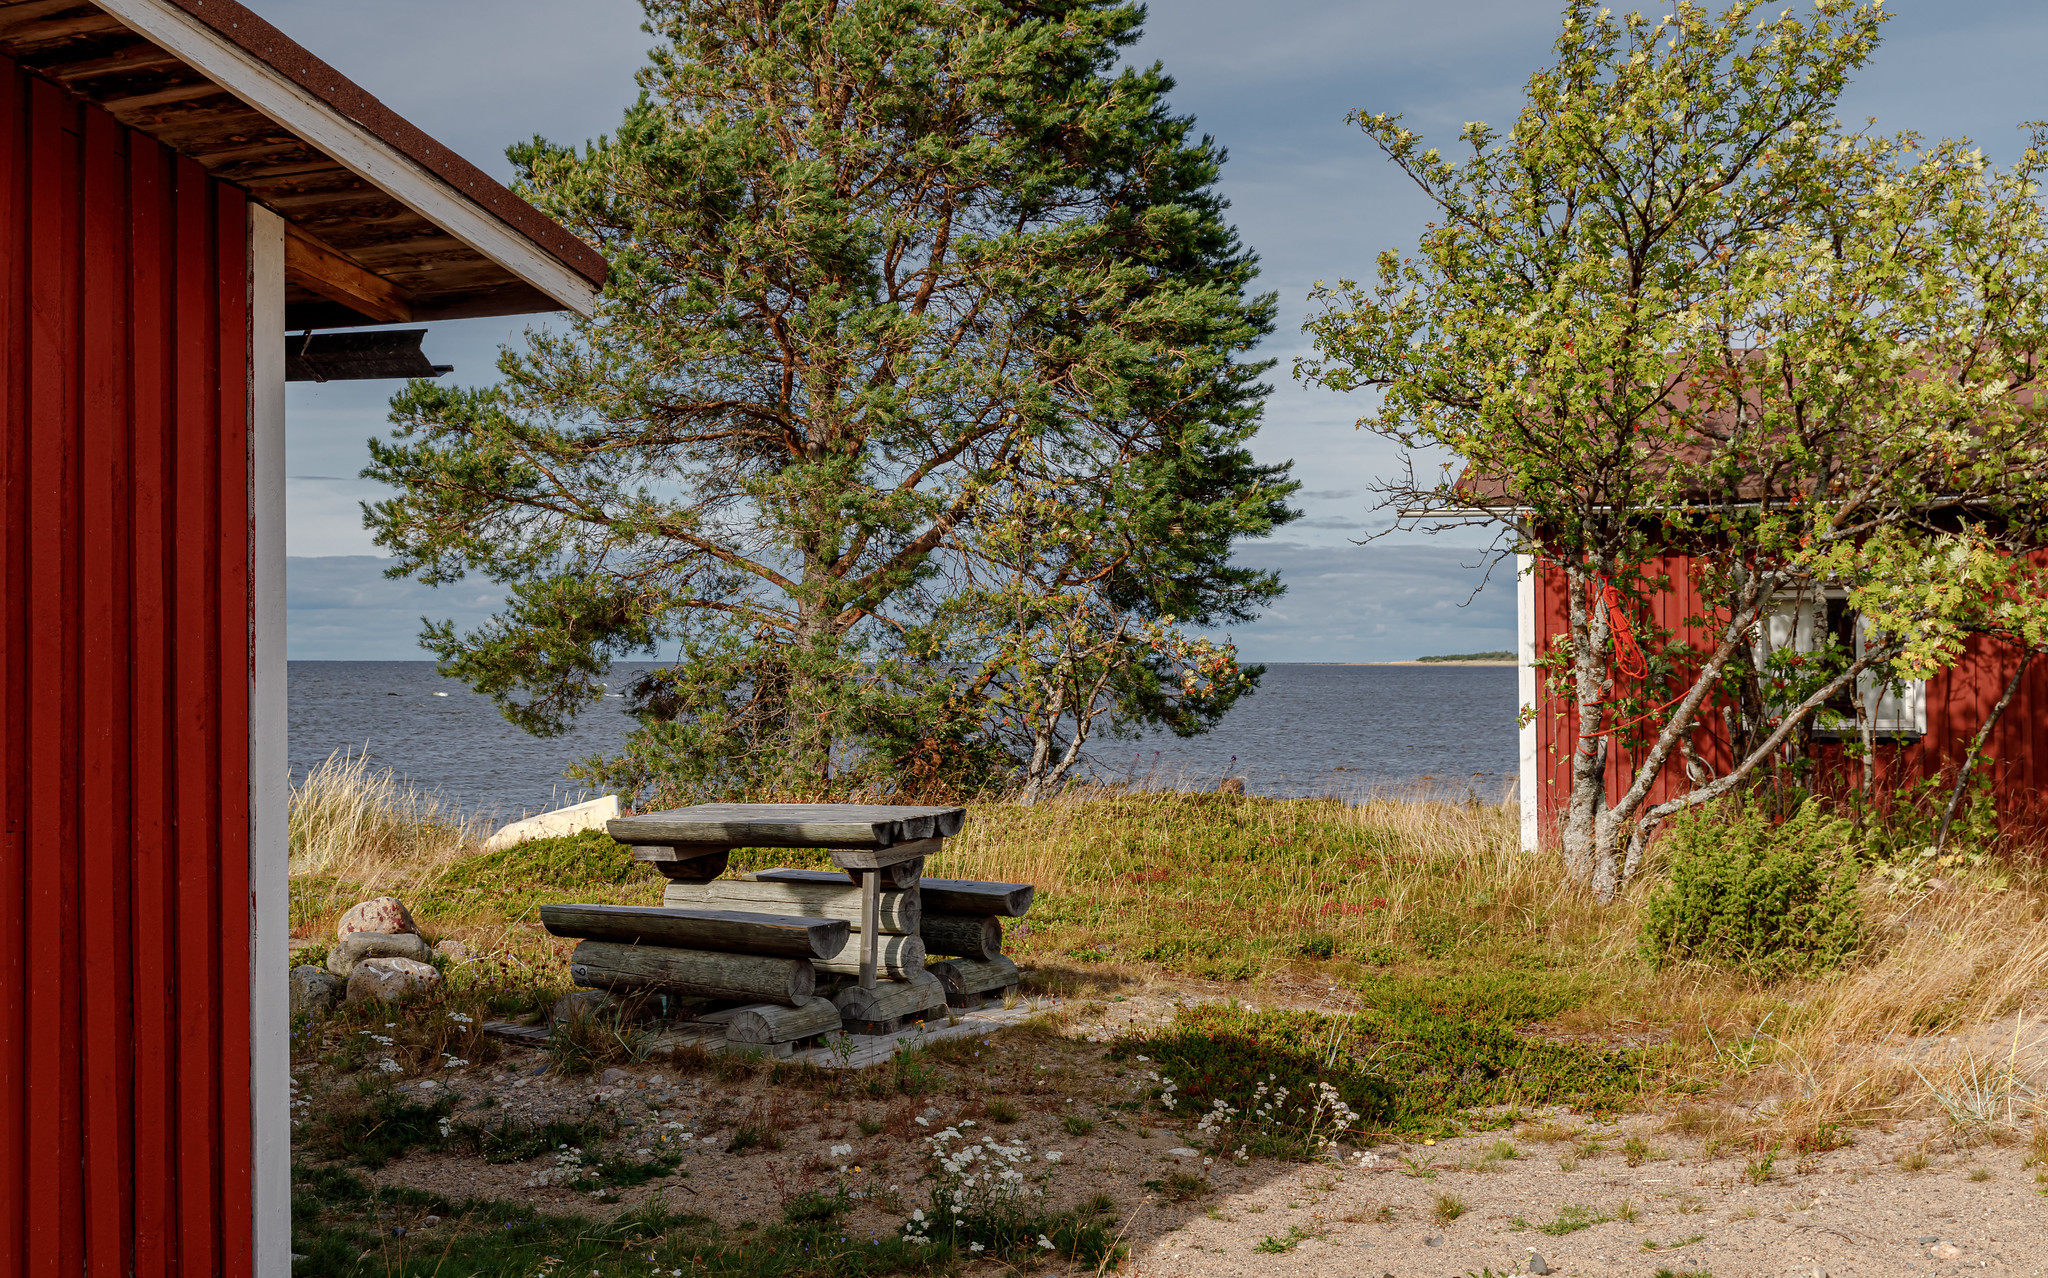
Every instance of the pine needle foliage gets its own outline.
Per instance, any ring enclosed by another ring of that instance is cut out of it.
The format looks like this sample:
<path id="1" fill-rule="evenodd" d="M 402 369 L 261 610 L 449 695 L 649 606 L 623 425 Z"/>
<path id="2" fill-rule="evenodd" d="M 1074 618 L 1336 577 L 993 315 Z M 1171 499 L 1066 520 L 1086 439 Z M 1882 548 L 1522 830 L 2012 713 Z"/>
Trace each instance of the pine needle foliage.
<path id="1" fill-rule="evenodd" d="M 649 800 L 949 789 L 1058 767 L 1110 707 L 1126 723 L 1200 732 L 1256 681 L 1227 647 L 1192 638 L 1180 628 L 1248 619 L 1281 590 L 1276 576 L 1231 565 L 1230 544 L 1288 520 L 1286 467 L 1256 464 L 1246 449 L 1267 390 L 1245 352 L 1272 327 L 1273 299 L 1246 293 L 1257 269 L 1214 190 L 1224 152 L 1166 105 L 1172 82 L 1159 67 L 1117 69 L 1144 11 L 1104 0 L 793 0 L 741 6 L 709 0 L 647 0 L 647 30 L 659 40 L 618 131 L 578 150 L 539 139 L 512 148 L 522 194 L 604 251 L 612 269 L 595 317 L 532 333 L 501 357 L 502 385 L 477 390 L 413 383 L 393 401 L 394 437 L 373 443 L 372 475 L 399 490 L 366 516 L 400 572 L 437 585 L 477 571 L 509 588 L 505 610 L 474 632 L 430 624 L 424 644 L 527 731 L 552 734 L 599 697 L 609 661 L 654 647 L 680 659 L 632 688 L 643 730 L 620 757 L 590 762 L 585 778 Z"/>

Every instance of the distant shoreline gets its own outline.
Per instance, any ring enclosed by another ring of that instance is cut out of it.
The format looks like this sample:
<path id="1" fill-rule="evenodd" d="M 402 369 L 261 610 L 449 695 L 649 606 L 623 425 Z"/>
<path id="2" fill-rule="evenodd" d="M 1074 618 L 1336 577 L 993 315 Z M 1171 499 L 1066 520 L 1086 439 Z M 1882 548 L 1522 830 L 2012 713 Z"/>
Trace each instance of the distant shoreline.
<path id="1" fill-rule="evenodd" d="M 1409 661 L 1392 661 L 1349 663 L 1344 664 L 1367 666 L 1413 666 L 1446 667 L 1516 667 L 1519 663 L 1513 660 L 1437 661 L 1407 660 Z"/>

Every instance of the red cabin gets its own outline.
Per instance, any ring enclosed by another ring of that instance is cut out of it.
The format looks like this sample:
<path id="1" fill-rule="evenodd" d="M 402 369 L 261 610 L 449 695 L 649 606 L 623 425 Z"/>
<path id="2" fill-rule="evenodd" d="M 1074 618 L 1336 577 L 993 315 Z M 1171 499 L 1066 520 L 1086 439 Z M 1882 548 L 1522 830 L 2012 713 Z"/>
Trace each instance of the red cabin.
<path id="1" fill-rule="evenodd" d="M 311 330 L 592 307 L 605 265 L 593 251 L 232 0 L 0 0 L 0 237 L 9 283 L 0 304 L 5 591 L 0 607 L 0 783 L 6 795 L 0 918 L 0 1274 L 290 1274 L 284 591 L 284 386 L 287 376 L 428 375 L 416 332 L 323 336 Z"/>
<path id="2" fill-rule="evenodd" d="M 2015 673 L 2022 654 L 2014 645 L 1983 636 L 1971 639 L 1961 660 L 1926 682 L 1863 690 L 1866 702 L 1874 695 L 1879 789 L 1883 791 L 1955 770 Z M 1521 729 L 1519 779 L 1522 845 L 1526 851 L 1556 845 L 1571 784 L 1571 757 L 1577 743 L 1575 706 L 1548 691 L 1532 663 L 1551 652 L 1569 630 L 1567 584 L 1563 568 L 1518 556 L 1519 704 L 1536 712 Z M 1989 777 L 2001 814 L 2037 815 L 2048 780 L 2048 660 L 2033 660 L 1986 744 L 1981 773 Z M 1849 646 L 1861 644 L 1859 624 L 1839 592 L 1821 591 L 1774 606 L 1756 638 L 1756 645 L 1809 651 L 1832 635 Z M 1644 578 L 1669 580 L 1671 589 L 1650 598 L 1644 628 L 1671 631 L 1697 648 L 1713 648 L 1712 637 L 1685 624 L 1703 612 L 1688 557 L 1673 552 L 1644 565 Z M 1732 762 L 1712 701 L 1702 711 L 1693 741 L 1704 765 L 1723 772 Z M 1618 739 L 1610 745 L 1605 782 L 1610 803 L 1627 789 L 1648 748 L 1628 749 Z M 1684 760 L 1674 751 L 1652 786 L 1647 802 L 1652 805 L 1690 791 Z M 1862 763 L 1822 748 L 1823 782 L 1852 787 L 1860 780 Z"/>

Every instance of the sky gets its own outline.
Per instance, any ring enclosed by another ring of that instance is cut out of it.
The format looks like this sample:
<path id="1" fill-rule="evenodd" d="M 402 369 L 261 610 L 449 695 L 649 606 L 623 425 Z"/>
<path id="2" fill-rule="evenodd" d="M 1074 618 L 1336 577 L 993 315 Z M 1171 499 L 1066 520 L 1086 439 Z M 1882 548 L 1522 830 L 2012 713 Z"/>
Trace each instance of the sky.
<path id="1" fill-rule="evenodd" d="M 1248 660 L 1367 662 L 1513 646 L 1513 573 L 1485 575 L 1483 547 L 1472 530 L 1398 530 L 1362 546 L 1357 540 L 1388 527 L 1368 489 L 1398 464 L 1393 447 L 1352 427 L 1368 403 L 1295 383 L 1288 370 L 1308 348 L 1300 330 L 1313 282 L 1366 275 L 1378 251 L 1413 245 L 1429 214 L 1420 196 L 1345 117 L 1352 110 L 1397 112 L 1424 135 L 1449 141 L 1465 120 L 1511 121 L 1528 75 L 1547 61 L 1560 7 L 1549 0 L 1264 0 L 1157 0 L 1132 61 L 1159 60 L 1178 83 L 1171 102 L 1229 150 L 1222 183 L 1235 225 L 1263 260 L 1259 288 L 1279 294 L 1279 324 L 1259 354 L 1278 361 L 1255 453 L 1263 460 L 1293 460 L 1303 516 L 1273 539 L 1240 547 L 1241 561 L 1280 571 L 1290 591 L 1268 615 L 1231 633 Z M 611 129 L 634 92 L 632 76 L 649 44 L 634 0 L 247 0 L 255 10 L 425 130 L 501 180 L 510 180 L 505 145 L 536 134 L 576 143 Z M 488 616 L 498 596 L 481 580 L 439 590 L 385 578 L 358 508 L 382 489 L 358 477 L 395 383 L 294 384 L 289 391 L 290 654 L 295 658 L 414 659 L 421 615 L 473 625 Z M 2020 149 L 2019 121 L 2048 117 L 2036 56 L 2048 34 L 2048 6 L 1999 0 L 1900 0 L 1877 55 L 1844 96 L 1844 118 L 1877 117 L 1879 129 L 1974 138 L 1994 161 L 2009 162 Z M 534 319 L 456 321 L 433 326 L 426 350 L 464 385 L 492 380 L 495 351 Z"/>

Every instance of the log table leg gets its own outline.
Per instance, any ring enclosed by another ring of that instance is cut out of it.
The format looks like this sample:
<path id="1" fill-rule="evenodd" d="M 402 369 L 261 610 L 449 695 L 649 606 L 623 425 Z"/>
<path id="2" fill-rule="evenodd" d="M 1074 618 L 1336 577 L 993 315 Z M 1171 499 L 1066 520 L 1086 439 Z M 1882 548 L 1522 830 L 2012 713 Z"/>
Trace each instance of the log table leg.
<path id="1" fill-rule="evenodd" d="M 880 897 L 883 875 L 887 872 L 893 884 L 908 876 L 895 867 L 915 862 L 920 870 L 924 855 L 937 849 L 941 841 L 937 838 L 922 838 L 881 847 L 827 848 L 834 864 L 858 882 L 861 895 L 861 926 L 858 987 L 866 992 L 876 990 L 879 961 L 879 931 Z"/>
<path id="2" fill-rule="evenodd" d="M 861 956 L 859 982 L 862 989 L 872 990 L 876 987 L 879 943 L 877 920 L 879 905 L 880 873 L 874 868 L 861 871 L 862 911 Z"/>

